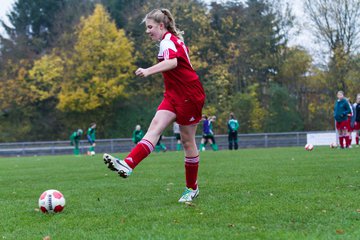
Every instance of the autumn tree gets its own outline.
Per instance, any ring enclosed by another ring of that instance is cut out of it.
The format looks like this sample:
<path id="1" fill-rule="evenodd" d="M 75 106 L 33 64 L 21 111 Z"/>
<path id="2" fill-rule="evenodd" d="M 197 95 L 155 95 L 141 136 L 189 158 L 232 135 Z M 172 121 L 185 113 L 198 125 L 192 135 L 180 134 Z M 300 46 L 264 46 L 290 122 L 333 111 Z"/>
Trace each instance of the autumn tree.
<path id="1" fill-rule="evenodd" d="M 121 96 L 126 96 L 125 89 L 129 80 L 133 75 L 134 69 L 132 51 L 133 53 L 133 45 L 127 38 L 124 31 L 117 29 L 115 23 L 111 21 L 108 14 L 102 5 L 96 5 L 94 12 L 91 16 L 82 19 L 78 32 L 78 39 L 74 48 L 74 54 L 67 64 L 72 71 L 67 75 L 61 85 L 61 90 L 59 94 L 59 101 L 58 108 L 65 111 L 76 111 L 83 112 L 101 107 L 109 104 L 115 99 Z"/>
<path id="2" fill-rule="evenodd" d="M 359 47 L 358 43 L 360 31 L 360 2 L 357 0 L 335 0 L 331 1 L 325 0 L 307 0 L 305 6 L 307 12 L 312 24 L 315 36 L 321 41 L 319 42 L 326 44 L 331 57 L 329 65 L 330 70 L 329 73 L 329 85 L 332 86 L 333 92 L 337 89 L 347 90 L 347 86 L 346 75 L 350 69 L 348 68 L 351 54 L 357 51 Z"/>
<path id="3" fill-rule="evenodd" d="M 41 54 L 43 50 L 50 47 L 54 38 L 58 37 L 58 35 L 54 34 L 54 25 L 53 25 L 56 14 L 60 9 L 64 7 L 66 0 L 35 0 L 33 1 L 19 0 L 14 3 L 13 8 L 8 15 L 8 17 L 10 24 L 8 25 L 2 21 L 0 22 L 5 30 L 7 36 L 0 36 L 1 56 L 10 59 L 24 59 Z"/>

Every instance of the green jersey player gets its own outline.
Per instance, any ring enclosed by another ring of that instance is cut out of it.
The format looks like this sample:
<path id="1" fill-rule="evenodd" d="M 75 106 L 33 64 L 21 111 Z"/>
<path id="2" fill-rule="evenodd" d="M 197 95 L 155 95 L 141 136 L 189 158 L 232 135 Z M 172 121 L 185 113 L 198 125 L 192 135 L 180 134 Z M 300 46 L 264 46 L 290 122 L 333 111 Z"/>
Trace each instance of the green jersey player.
<path id="1" fill-rule="evenodd" d="M 232 113 L 230 113 L 230 118 L 227 125 L 228 125 L 228 134 L 229 150 L 232 150 L 234 144 L 234 149 L 237 150 L 238 148 L 238 132 L 239 124 L 237 119 L 236 121 L 234 114 Z"/>
<path id="2" fill-rule="evenodd" d="M 89 148 L 88 155 L 94 156 L 95 154 L 95 149 L 94 149 L 96 145 L 95 141 L 96 139 L 96 123 L 91 123 L 90 126 L 87 131 L 87 139 L 90 145 Z"/>
<path id="3" fill-rule="evenodd" d="M 141 141 L 144 136 L 144 134 L 142 130 L 141 131 L 141 127 L 140 125 L 136 125 L 134 132 L 133 130 L 132 139 L 133 143 L 136 144 Z"/>
<path id="4" fill-rule="evenodd" d="M 74 155 L 79 155 L 80 151 L 79 150 L 79 144 L 81 137 L 83 133 L 83 130 L 81 129 L 76 130 L 78 131 L 73 132 L 70 136 L 70 143 L 73 147 L 74 145 Z"/>

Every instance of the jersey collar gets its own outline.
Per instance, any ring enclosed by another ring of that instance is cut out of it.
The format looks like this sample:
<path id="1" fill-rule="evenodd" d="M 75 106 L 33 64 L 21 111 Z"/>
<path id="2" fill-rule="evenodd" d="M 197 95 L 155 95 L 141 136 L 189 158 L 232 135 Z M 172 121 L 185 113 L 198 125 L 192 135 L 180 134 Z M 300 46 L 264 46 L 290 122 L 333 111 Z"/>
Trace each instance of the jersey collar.
<path id="1" fill-rule="evenodd" d="M 163 35 L 162 40 L 163 40 L 167 34 L 172 34 L 168 31 Z"/>

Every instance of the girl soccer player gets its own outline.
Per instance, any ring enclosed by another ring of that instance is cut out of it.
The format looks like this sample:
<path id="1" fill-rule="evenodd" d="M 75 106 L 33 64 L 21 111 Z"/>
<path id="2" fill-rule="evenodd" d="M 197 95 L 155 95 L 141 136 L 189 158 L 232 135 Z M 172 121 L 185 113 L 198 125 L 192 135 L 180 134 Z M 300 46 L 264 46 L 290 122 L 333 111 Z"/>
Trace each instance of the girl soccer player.
<path id="1" fill-rule="evenodd" d="M 137 165 L 152 152 L 164 129 L 175 121 L 180 125 L 180 129 L 181 139 L 185 154 L 185 166 L 186 188 L 178 202 L 188 202 L 193 200 L 199 193 L 199 189 L 197 183 L 197 178 L 199 162 L 199 155 L 195 140 L 195 136 L 197 125 L 201 119 L 201 114 L 205 98 L 205 94 L 199 79 L 190 62 L 188 49 L 182 40 L 182 34 L 177 28 L 173 17 L 169 10 L 165 9 L 155 9 L 147 14 L 144 20 L 146 27 L 146 32 L 153 41 L 160 42 L 160 48 L 157 57 L 159 62 L 148 68 L 138 68 L 135 73 L 138 77 L 146 77 L 158 73 L 162 73 L 164 79 L 165 91 L 163 100 L 159 106 L 147 132 L 143 138 L 129 154 L 124 160 L 120 160 L 108 154 L 104 153 L 104 161 L 110 169 L 117 172 L 121 177 L 125 178 L 129 176 Z"/>
<path id="2" fill-rule="evenodd" d="M 135 145 L 139 143 L 143 137 L 144 135 L 140 125 L 136 125 L 132 135 L 132 140 Z"/>
<path id="3" fill-rule="evenodd" d="M 178 125 L 175 121 L 173 124 L 173 132 L 176 139 L 176 151 L 180 151 L 181 149 L 181 143 L 180 128 L 179 123 Z"/>
<path id="4" fill-rule="evenodd" d="M 353 127 L 356 133 L 356 146 L 360 145 L 359 144 L 359 139 L 360 121 L 360 94 L 357 94 L 356 101 L 353 106 L 354 114 L 354 120 Z"/>
<path id="5" fill-rule="evenodd" d="M 348 116 L 351 112 L 350 107 L 348 102 L 344 97 L 344 93 L 340 90 L 337 94 L 337 101 L 335 102 L 334 111 L 334 116 L 336 123 L 336 127 L 339 133 L 339 141 L 341 148 L 344 148 L 344 139 L 347 148 L 349 147 L 348 142 L 349 144 L 348 135 Z"/>
<path id="6" fill-rule="evenodd" d="M 235 117 L 233 113 L 230 113 L 230 119 L 229 119 L 227 124 L 228 128 L 228 134 L 229 150 L 232 150 L 234 144 L 234 149 L 237 150 L 238 148 L 238 131 L 239 125 L 238 121 Z"/>
<path id="7" fill-rule="evenodd" d="M 203 135 L 200 144 L 200 151 L 205 151 L 206 149 L 205 147 L 208 142 L 209 142 L 213 150 L 216 151 L 218 150 L 218 147 L 215 141 L 212 122 L 213 123 L 216 119 L 216 116 L 213 116 L 209 118 L 205 115 L 202 116 L 203 122 Z"/>
<path id="8" fill-rule="evenodd" d="M 95 144 L 96 136 L 96 123 L 91 123 L 90 126 L 87 131 L 87 139 L 90 145 L 89 148 L 88 155 L 93 156 L 95 155 L 95 150 L 96 142 Z"/>

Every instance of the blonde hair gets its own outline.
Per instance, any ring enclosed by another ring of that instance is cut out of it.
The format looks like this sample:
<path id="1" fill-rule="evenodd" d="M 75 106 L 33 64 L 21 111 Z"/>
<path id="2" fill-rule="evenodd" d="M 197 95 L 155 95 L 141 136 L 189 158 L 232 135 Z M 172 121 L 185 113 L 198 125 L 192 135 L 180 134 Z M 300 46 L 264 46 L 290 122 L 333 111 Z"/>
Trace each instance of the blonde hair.
<path id="1" fill-rule="evenodd" d="M 157 24 L 163 23 L 165 27 L 168 31 L 182 40 L 183 40 L 183 36 L 184 32 L 180 30 L 176 27 L 175 20 L 173 16 L 169 10 L 164 8 L 162 9 L 155 9 L 148 13 L 145 17 L 142 22 L 144 22 L 148 19 L 154 20 Z"/>

